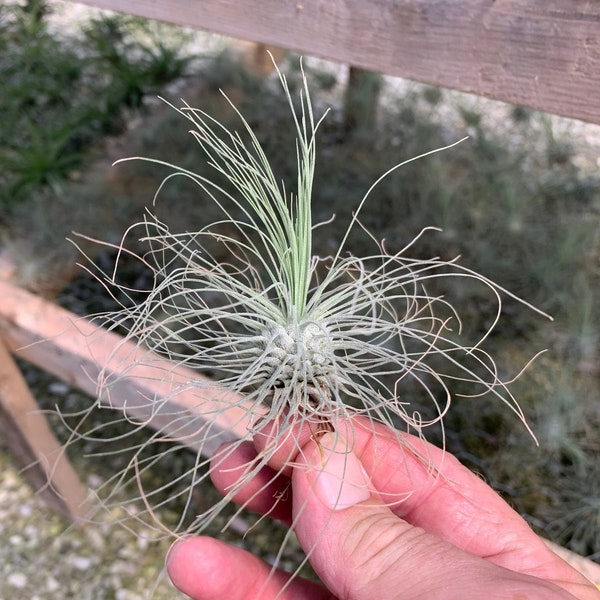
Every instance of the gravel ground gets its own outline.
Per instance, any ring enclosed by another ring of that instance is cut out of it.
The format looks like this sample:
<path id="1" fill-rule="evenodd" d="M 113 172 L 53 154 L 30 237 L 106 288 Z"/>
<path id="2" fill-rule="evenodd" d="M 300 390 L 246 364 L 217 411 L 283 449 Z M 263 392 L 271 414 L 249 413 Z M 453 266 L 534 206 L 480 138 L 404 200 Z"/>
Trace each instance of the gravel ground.
<path id="1" fill-rule="evenodd" d="M 149 597 L 149 592 L 156 585 L 155 594 L 151 597 L 157 600 L 184 598 L 161 574 L 170 541 L 155 542 L 139 537 L 112 523 L 107 517 L 105 522 L 75 528 L 47 508 L 34 493 L 7 453 L 0 451 L 0 467 L 2 474 L 0 491 L 0 600 L 49 600 L 75 599 L 82 600 L 141 600 Z"/>
<path id="2" fill-rule="evenodd" d="M 164 561 L 173 538 L 158 538 L 156 531 L 136 520 L 126 517 L 143 513 L 145 507 L 131 502 L 127 492 L 119 493 L 118 499 L 127 502 L 127 506 L 99 512 L 83 526 L 75 527 L 47 507 L 26 480 L 10 453 L 3 447 L 0 440 L 0 571 L 0 600 L 174 600 L 188 598 L 173 587 L 164 571 Z M 245 539 L 254 519 L 249 514 L 236 518 L 231 528 L 224 533 L 220 531 L 228 517 L 224 514 L 207 533 L 229 542 L 246 547 L 272 563 L 286 529 L 265 520 L 256 525 Z M 59 405 L 66 412 L 80 410 L 92 400 L 68 385 L 29 365 L 22 363 L 20 368 L 42 410 Z M 117 470 L 119 457 L 87 455 L 95 450 L 93 446 L 76 444 L 69 450 L 70 462 L 82 481 L 91 489 L 96 489 Z M 197 491 L 198 501 L 212 506 L 216 502 L 217 492 L 208 485 Z M 282 567 L 293 568 L 302 557 L 297 547 L 291 546 L 282 559 Z M 64 442 L 67 432 L 54 415 L 48 420 L 57 437 Z M 166 464 L 160 464 L 153 474 L 158 480 L 170 477 L 172 473 Z M 161 510 L 161 517 L 167 526 L 180 516 Z M 81 287 L 76 280 L 73 284 L 74 290 Z M 197 504 L 198 511 L 203 511 L 203 504 Z M 126 528 L 118 523 L 126 519 Z"/>

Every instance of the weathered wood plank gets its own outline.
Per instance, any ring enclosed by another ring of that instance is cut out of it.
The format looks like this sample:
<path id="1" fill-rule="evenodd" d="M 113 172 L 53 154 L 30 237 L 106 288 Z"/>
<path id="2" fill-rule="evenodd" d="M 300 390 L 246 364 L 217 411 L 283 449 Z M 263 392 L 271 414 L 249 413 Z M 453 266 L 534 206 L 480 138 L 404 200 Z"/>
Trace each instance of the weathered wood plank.
<path id="1" fill-rule="evenodd" d="M 104 404 L 122 411 L 137 422 L 142 422 L 193 449 L 199 449 L 199 443 L 208 433 L 201 428 L 209 422 L 211 440 L 203 444 L 202 451 L 209 455 L 221 442 L 243 435 L 248 429 L 248 415 L 239 397 L 224 392 L 208 379 L 189 369 L 181 367 L 142 350 L 132 343 L 124 343 L 121 337 L 5 281 L 0 281 L 0 337 L 15 354 L 93 396 L 98 393 L 99 379 L 105 376 L 116 382 L 111 385 L 110 397 L 104 398 Z"/>
<path id="2" fill-rule="evenodd" d="M 92 506 L 88 501 L 88 490 L 81 482 L 70 464 L 62 447 L 53 434 L 12 357 L 0 338 L 0 428 L 1 442 L 6 445 L 24 474 L 46 503 L 72 521 L 78 523 L 84 521 Z"/>
<path id="3" fill-rule="evenodd" d="M 587 0 L 437 0 L 379 0 L 375 1 L 341 0 L 166 0 L 75 0 L 85 4 L 226 34 L 238 38 L 276 45 L 301 52 L 405 78 L 464 91 L 569 117 L 600 123 L 600 3 Z"/>

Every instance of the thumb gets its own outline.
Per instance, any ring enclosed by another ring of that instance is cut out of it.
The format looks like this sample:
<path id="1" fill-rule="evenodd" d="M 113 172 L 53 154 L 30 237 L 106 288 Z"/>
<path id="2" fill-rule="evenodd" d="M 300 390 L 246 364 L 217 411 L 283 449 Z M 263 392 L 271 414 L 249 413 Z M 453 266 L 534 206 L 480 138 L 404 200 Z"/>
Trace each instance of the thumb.
<path id="1" fill-rule="evenodd" d="M 504 599 L 508 597 L 555 600 L 574 597 L 555 586 L 532 577 L 510 571 L 464 551 L 412 525 L 395 515 L 372 488 L 369 478 L 357 456 L 350 450 L 350 446 L 338 433 L 329 432 L 316 441 L 308 442 L 297 457 L 292 476 L 294 529 L 317 574 L 336 598 L 347 600 L 379 599 L 412 600 L 442 598 L 448 600 L 469 598 Z"/>

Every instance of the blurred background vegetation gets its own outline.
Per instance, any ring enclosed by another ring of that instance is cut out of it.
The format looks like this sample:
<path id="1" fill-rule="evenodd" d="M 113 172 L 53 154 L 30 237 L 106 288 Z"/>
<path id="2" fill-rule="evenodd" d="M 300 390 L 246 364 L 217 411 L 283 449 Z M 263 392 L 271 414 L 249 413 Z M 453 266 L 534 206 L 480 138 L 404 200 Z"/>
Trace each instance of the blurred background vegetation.
<path id="1" fill-rule="evenodd" d="M 510 412 L 491 399 L 457 399 L 445 423 L 449 449 L 494 485 L 541 534 L 600 562 L 600 418 L 598 336 L 600 180 L 599 169 L 600 129 L 515 107 L 307 59 L 307 73 L 318 113 L 332 109 L 320 132 L 314 198 L 315 221 L 337 216 L 332 226 L 316 230 L 315 251 L 329 255 L 365 191 L 380 174 L 398 162 L 469 135 L 459 147 L 404 167 L 383 181 L 362 211 L 361 222 L 393 251 L 401 248 L 425 226 L 440 227 L 442 232 L 427 235 L 413 250 L 422 257 L 462 255 L 461 263 L 485 275 L 555 317 L 550 323 L 515 302 L 506 302 L 503 321 L 487 345 L 510 378 L 539 348 L 549 349 L 512 387 L 539 441 L 539 448 Z M 177 104 L 179 97 L 227 123 L 236 118 L 218 91 L 224 90 L 245 115 L 273 161 L 275 173 L 293 186 L 296 161 L 287 105 L 272 77 L 253 75 L 226 46 L 198 51 L 191 32 L 129 17 L 96 12 L 71 34 L 55 30 L 51 18 L 56 2 L 33 0 L 0 4 L 0 243 L 17 267 L 18 282 L 38 292 L 53 295 L 70 309 L 85 315 L 112 308 L 101 288 L 74 269 L 80 252 L 65 240 L 74 231 L 117 244 L 124 230 L 143 214 L 164 174 L 153 165 L 137 162 L 110 168 L 111 160 L 135 154 L 159 158 L 199 172 L 209 173 L 182 117 L 154 100 L 158 93 Z M 213 206 L 206 206 L 194 187 L 177 180 L 162 192 L 156 211 L 175 229 L 193 229 L 209 222 Z M 469 309 L 473 328 L 483 329 L 493 313 L 486 299 L 463 284 L 443 291 Z M 28 368 L 31 380 L 47 382 L 38 396 L 44 405 L 82 401 Z M 113 257 L 103 247 L 79 241 L 85 251 L 107 269 Z M 280 64 L 294 86 L 300 81 L 298 56 L 288 55 Z M 370 241 L 357 230 L 351 250 L 359 255 Z M 82 462 L 81 469 L 103 468 Z"/>

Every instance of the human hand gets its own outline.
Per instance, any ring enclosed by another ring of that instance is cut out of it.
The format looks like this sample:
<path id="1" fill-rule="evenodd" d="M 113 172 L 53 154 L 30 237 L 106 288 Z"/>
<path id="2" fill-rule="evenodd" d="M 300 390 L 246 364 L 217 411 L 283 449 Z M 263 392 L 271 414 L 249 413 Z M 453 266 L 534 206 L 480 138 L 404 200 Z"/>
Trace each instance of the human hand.
<path id="1" fill-rule="evenodd" d="M 244 550 L 205 536 L 187 537 L 175 543 L 167 559 L 168 572 L 175 586 L 195 600 L 249 600 L 253 599 L 312 600 L 338 599 L 357 600 L 412 600 L 429 599 L 600 600 L 600 592 L 580 574 L 552 552 L 491 488 L 460 464 L 452 455 L 409 435 L 410 448 L 383 426 L 375 426 L 358 419 L 348 430 L 353 438 L 352 452 L 346 452 L 347 444 L 333 433 L 326 433 L 316 441 L 308 429 L 284 442 L 267 467 L 235 497 L 236 501 L 293 525 L 298 539 L 324 586 L 278 571 Z M 273 441 L 263 435 L 255 437 L 254 443 L 242 446 L 212 474 L 215 483 L 223 492 L 236 481 L 236 470 Z M 299 449 L 291 468 L 289 458 L 291 450 L 286 444 L 296 444 Z M 291 477 L 292 493 L 275 503 L 274 498 L 281 498 Z"/>

